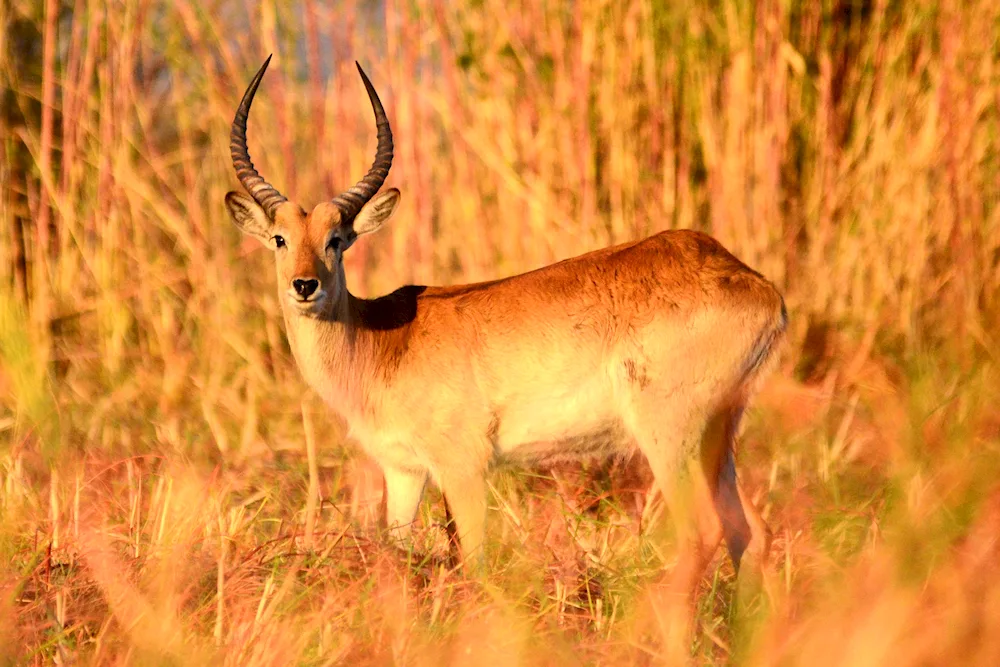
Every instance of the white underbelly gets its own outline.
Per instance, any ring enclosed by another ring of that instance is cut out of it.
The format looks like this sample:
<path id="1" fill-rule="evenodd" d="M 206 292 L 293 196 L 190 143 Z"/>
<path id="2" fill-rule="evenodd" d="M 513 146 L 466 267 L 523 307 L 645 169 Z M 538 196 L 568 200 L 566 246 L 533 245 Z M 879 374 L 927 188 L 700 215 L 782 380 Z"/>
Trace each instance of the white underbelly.
<path id="1" fill-rule="evenodd" d="M 497 411 L 497 424 L 494 444 L 496 452 L 502 459 L 527 462 L 556 459 L 573 459 L 605 455 L 629 449 L 631 442 L 617 406 L 605 383 L 592 382 L 567 390 L 538 393 L 526 400 L 512 401 Z"/>

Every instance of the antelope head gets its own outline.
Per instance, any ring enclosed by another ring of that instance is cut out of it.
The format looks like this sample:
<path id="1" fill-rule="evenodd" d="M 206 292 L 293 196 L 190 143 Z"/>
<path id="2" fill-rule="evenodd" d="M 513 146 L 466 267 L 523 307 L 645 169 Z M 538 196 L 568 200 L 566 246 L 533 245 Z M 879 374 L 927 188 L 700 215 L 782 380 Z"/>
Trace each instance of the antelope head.
<path id="1" fill-rule="evenodd" d="M 270 61 L 270 55 L 253 78 L 242 99 L 231 127 L 230 144 L 232 160 L 238 178 L 248 195 L 229 191 L 225 199 L 232 220 L 242 232 L 254 237 L 275 253 L 279 294 L 286 313 L 315 317 L 336 317 L 338 305 L 345 303 L 347 292 L 343 267 L 343 254 L 359 236 L 376 230 L 393 214 L 401 194 L 395 187 L 377 195 L 389 171 L 393 155 L 393 141 L 390 126 L 376 91 L 361 67 L 357 65 L 374 111 L 378 142 L 374 163 L 366 175 L 353 187 L 330 200 L 319 204 L 309 213 L 285 197 L 256 171 L 249 156 L 247 144 L 247 120 L 254 96 Z"/>

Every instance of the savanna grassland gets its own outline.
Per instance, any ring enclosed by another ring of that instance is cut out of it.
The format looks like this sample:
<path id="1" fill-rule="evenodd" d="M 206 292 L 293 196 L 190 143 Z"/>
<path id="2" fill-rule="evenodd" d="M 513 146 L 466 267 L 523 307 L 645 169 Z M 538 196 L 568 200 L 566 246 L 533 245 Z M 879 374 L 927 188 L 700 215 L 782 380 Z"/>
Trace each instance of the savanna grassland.
<path id="1" fill-rule="evenodd" d="M 780 286 L 791 320 L 780 361 L 749 412 L 738 453 L 739 471 L 775 534 L 763 605 L 735 615 L 733 567 L 720 549 L 704 579 L 691 651 L 696 663 L 847 665 L 996 665 L 1000 654 L 1000 4 L 993 1 L 658 2 L 653 0 L 535 2 L 414 0 L 361 3 L 125 0 L 7 0 L 0 5 L 0 661 L 6 664 L 656 664 L 665 632 L 649 600 L 677 555 L 671 537 L 639 537 L 643 463 L 529 472 L 501 468 L 492 477 L 487 584 L 473 583 L 448 567 L 442 498 L 430 491 L 412 547 L 396 547 L 378 532 L 381 476 L 299 377 L 283 335 L 270 255 L 229 224 L 222 197 L 237 186 L 229 156 L 229 124 L 246 83 L 268 53 L 276 54 L 249 121 L 250 151 L 259 170 L 284 193 L 309 206 L 356 182 L 371 162 L 376 132 L 353 60 L 361 61 L 382 95 L 397 141 L 389 184 L 403 190 L 403 204 L 386 229 L 348 252 L 348 279 L 356 294 L 376 296 L 405 283 L 458 283 L 508 275 L 598 247 L 681 226 L 705 230 Z"/>

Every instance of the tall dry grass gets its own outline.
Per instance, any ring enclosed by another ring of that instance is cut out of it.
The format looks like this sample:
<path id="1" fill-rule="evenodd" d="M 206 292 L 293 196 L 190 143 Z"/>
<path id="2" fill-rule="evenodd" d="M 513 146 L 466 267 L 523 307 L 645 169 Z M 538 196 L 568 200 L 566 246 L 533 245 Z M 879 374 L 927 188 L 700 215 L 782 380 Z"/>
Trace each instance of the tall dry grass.
<path id="1" fill-rule="evenodd" d="M 281 333 L 270 259 L 227 223 L 221 200 L 235 184 L 227 150 L 229 122 L 249 76 L 269 52 L 277 54 L 250 123 L 251 152 L 272 183 L 304 204 L 317 203 L 360 177 L 373 155 L 374 131 L 352 60 L 361 61 L 382 93 L 398 141 L 391 181 L 405 196 L 389 230 L 351 250 L 348 275 L 355 292 L 374 296 L 406 282 L 441 283 L 493 278 L 670 227 L 704 228 L 783 288 L 792 317 L 780 373 L 765 388 L 742 441 L 741 468 L 776 533 L 768 606 L 750 620 L 733 618 L 731 568 L 720 555 L 706 578 L 693 654 L 697 661 L 760 664 L 994 664 L 1000 653 L 1000 584 L 996 527 L 1000 517 L 1000 420 L 996 355 L 1000 300 L 1000 10 L 994 2 L 825 3 L 481 2 L 286 3 L 14 0 L 0 5 L 0 193 L 0 651 L 7 663 L 154 662 L 257 664 L 362 662 L 647 663 L 661 656 L 663 633 L 647 602 L 659 573 L 674 557 L 669 544 L 636 537 L 630 496 L 596 471 L 581 496 L 564 470 L 559 482 L 503 471 L 493 479 L 489 587 L 476 587 L 445 568 L 440 502 L 426 503 L 415 549 L 401 552 L 380 541 L 371 520 L 379 495 L 379 478 L 300 382 Z"/>

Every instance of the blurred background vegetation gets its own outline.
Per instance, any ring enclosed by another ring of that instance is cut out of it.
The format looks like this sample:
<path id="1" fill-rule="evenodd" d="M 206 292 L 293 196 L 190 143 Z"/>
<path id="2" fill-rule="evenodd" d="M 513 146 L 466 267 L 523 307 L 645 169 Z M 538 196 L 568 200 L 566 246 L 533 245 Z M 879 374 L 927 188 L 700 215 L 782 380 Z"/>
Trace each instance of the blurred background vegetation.
<path id="1" fill-rule="evenodd" d="M 1000 421 L 996 338 L 1000 324 L 1000 6 L 991 0 L 848 0 L 660 3 L 654 0 L 321 2 L 6 0 L 0 7 L 0 612 L 16 620 L 0 628 L 0 657 L 15 662 L 154 660 L 322 663 L 329 657 L 436 663 L 469 648 L 516 662 L 642 662 L 656 656 L 657 632 L 644 626 L 640 594 L 663 559 L 653 548 L 632 561 L 580 540 L 579 511 L 563 513 L 574 537 L 563 549 L 542 549 L 520 532 L 550 496 L 521 478 L 499 478 L 495 490 L 496 578 L 509 584 L 533 581 L 510 607 L 468 591 L 458 577 L 425 564 L 393 569 L 399 556 L 353 532 L 377 493 L 377 475 L 304 388 L 283 340 L 270 256 L 231 227 L 221 202 L 237 186 L 228 152 L 228 129 L 243 88 L 268 52 L 276 57 L 254 106 L 248 137 L 256 166 L 281 191 L 307 208 L 355 182 L 371 163 L 376 134 L 353 60 L 365 66 L 384 101 L 397 141 L 390 181 L 405 197 L 387 230 L 350 250 L 347 276 L 355 294 L 374 297 L 407 282 L 452 283 L 509 275 L 599 247 L 682 226 L 707 231 L 783 289 L 792 322 L 781 368 L 762 393 L 744 436 L 740 467 L 777 534 L 771 605 L 756 626 L 739 631 L 729 622 L 732 570 L 720 557 L 699 614 L 698 660 L 825 664 L 993 664 L 1000 651 L 1000 580 L 995 529 L 1000 521 Z M 587 530 L 606 537 L 617 529 L 614 508 L 599 511 Z M 308 483 L 302 445 L 311 438 L 321 451 Z M 358 548 L 341 554 L 346 534 Z"/>

